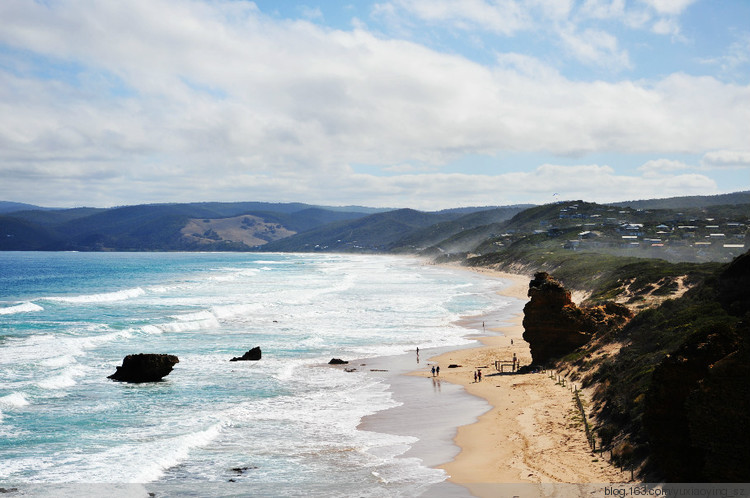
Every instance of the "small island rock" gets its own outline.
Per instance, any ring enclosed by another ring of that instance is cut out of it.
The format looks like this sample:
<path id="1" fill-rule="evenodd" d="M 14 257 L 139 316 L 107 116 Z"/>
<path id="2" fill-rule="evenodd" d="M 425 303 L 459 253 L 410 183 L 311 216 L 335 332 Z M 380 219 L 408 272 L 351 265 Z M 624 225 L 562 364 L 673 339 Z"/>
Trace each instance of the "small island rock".
<path id="1" fill-rule="evenodd" d="M 171 372 L 175 364 L 179 362 L 178 357 L 174 355 L 162 354 L 142 354 L 129 355 L 124 358 L 121 366 L 116 367 L 116 372 L 107 377 L 114 380 L 132 383 L 154 382 L 159 381 Z"/>
<path id="2" fill-rule="evenodd" d="M 329 365 L 340 365 L 347 364 L 350 362 L 342 360 L 338 358 L 333 358 L 329 361 Z"/>

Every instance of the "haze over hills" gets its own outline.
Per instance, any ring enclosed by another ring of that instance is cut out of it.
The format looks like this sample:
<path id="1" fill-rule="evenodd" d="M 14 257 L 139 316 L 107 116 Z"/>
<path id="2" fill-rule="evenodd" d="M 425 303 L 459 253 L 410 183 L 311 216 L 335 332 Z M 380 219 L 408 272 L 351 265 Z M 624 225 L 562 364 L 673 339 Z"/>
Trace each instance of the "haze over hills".
<path id="1" fill-rule="evenodd" d="M 345 208 L 293 203 L 241 202 L 228 203 L 210 202 L 179 204 L 152 204 L 107 208 L 48 209 L 19 203 L 0 203 L 6 212 L 0 215 L 0 250 L 155 251 L 308 251 L 424 254 L 428 256 L 457 257 L 467 254 L 484 255 L 524 245 L 571 251 L 587 250 L 612 254 L 655 257 L 676 261 L 726 261 L 744 251 L 750 206 L 750 191 L 716 196 L 673 198 L 635 201 L 606 205 L 576 201 L 535 206 L 475 207 L 426 212 L 409 209 L 385 209 L 350 206 Z"/>
<path id="2" fill-rule="evenodd" d="M 390 230 L 394 239 L 404 235 L 409 230 L 452 219 L 488 208 L 462 208 L 434 213 L 413 212 L 412 217 L 422 218 L 418 221 L 401 219 L 397 210 L 356 206 L 340 207 L 322 207 L 299 203 L 276 203 L 254 202 L 222 203 L 154 204 L 106 208 L 47 209 L 18 203 L 4 203 L 8 211 L 0 216 L 0 250 L 68 250 L 91 251 L 116 250 L 124 251 L 223 250 L 247 251 L 256 250 L 265 244 L 330 225 L 328 229 L 335 231 L 337 226 L 350 231 L 344 223 L 372 216 L 358 233 L 365 237 L 374 237 L 367 250 L 384 245 L 376 240 Z M 321 231 L 319 235 L 321 243 L 327 240 Z M 302 250 L 292 244 L 290 250 Z M 282 246 L 274 250 L 284 250 Z"/>

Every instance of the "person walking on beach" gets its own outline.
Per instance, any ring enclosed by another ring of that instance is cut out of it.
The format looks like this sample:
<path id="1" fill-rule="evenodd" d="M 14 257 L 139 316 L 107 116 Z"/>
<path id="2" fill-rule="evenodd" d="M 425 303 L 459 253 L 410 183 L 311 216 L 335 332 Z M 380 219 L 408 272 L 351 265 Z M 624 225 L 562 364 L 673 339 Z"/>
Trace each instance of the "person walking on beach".
<path id="1" fill-rule="evenodd" d="M 435 370 L 436 370 L 436 373 L 438 377 L 439 375 L 440 369 L 439 365 L 438 365 Z"/>
<path id="2" fill-rule="evenodd" d="M 435 375 L 435 366 L 432 366 L 431 370 L 433 378 Z"/>
<path id="3" fill-rule="evenodd" d="M 477 371 L 475 371 L 474 374 L 474 383 L 478 382 L 477 381 Z"/>
<path id="4" fill-rule="evenodd" d="M 478 382 L 481 382 L 482 374 L 481 370 L 478 370 L 477 372 Z"/>

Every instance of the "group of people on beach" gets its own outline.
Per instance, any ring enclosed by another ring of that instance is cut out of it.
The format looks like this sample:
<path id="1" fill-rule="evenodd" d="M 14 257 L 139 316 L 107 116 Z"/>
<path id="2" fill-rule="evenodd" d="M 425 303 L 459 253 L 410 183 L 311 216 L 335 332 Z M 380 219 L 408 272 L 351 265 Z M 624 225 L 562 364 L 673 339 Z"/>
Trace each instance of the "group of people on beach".
<path id="1" fill-rule="evenodd" d="M 474 382 L 481 382 L 482 378 L 482 373 L 480 369 L 477 369 L 474 373 Z"/>
<path id="2" fill-rule="evenodd" d="M 439 377 L 440 369 L 439 365 L 435 366 L 432 366 L 431 370 L 433 378 L 434 377 L 437 375 Z"/>

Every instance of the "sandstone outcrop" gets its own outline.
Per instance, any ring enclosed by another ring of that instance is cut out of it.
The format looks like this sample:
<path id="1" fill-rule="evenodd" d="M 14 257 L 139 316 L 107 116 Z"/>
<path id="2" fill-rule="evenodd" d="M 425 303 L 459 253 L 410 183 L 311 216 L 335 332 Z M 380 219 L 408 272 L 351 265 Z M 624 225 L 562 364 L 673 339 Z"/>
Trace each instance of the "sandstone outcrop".
<path id="1" fill-rule="evenodd" d="M 125 382 L 134 383 L 155 382 L 160 380 L 171 372 L 174 365 L 180 361 L 177 356 L 165 354 L 145 354 L 141 354 L 129 355 L 125 357 L 121 366 L 116 367 L 116 372 L 107 378 Z"/>
<path id="2" fill-rule="evenodd" d="M 600 306 L 580 309 L 571 299 L 571 294 L 557 281 L 545 272 L 538 272 L 530 283 L 528 294 L 530 301 L 525 305 L 523 322 L 524 330 L 523 338 L 529 343 L 533 364 L 542 365 L 553 359 L 559 358 L 588 343 L 597 331 L 623 326 L 632 315 L 626 307 L 610 302 Z"/>
<path id="3" fill-rule="evenodd" d="M 262 353 L 260 347 L 255 347 L 247 351 L 242 357 L 234 357 L 229 361 L 257 361 L 261 359 Z"/>

